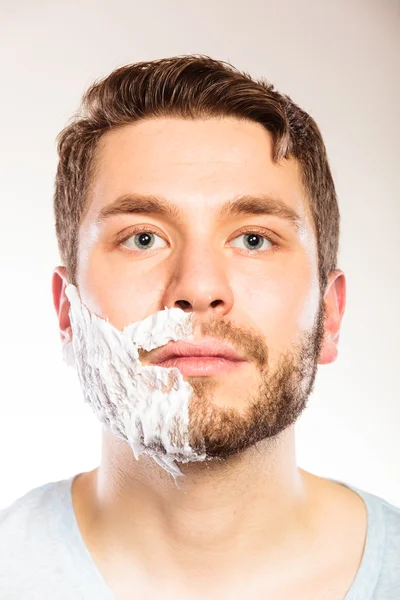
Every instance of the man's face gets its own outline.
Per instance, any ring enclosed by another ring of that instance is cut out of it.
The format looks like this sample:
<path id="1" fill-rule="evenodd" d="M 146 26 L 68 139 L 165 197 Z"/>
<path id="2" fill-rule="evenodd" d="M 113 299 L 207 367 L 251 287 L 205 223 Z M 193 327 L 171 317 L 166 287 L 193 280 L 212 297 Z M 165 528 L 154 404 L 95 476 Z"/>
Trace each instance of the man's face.
<path id="1" fill-rule="evenodd" d="M 200 342 L 203 337 L 225 340 L 248 360 L 232 372 L 186 378 L 196 391 L 190 407 L 190 428 L 192 444 L 196 446 L 204 438 L 209 456 L 228 456 L 264 438 L 278 434 L 295 421 L 303 409 L 313 383 L 323 335 L 323 313 L 318 278 L 316 241 L 310 211 L 301 184 L 298 163 L 292 159 L 277 164 L 272 161 L 272 137 L 260 124 L 228 118 L 191 121 L 180 119 L 147 120 L 111 131 L 104 136 L 98 150 L 98 162 L 86 213 L 80 228 L 77 275 L 76 280 L 82 301 L 91 311 L 108 320 L 119 329 L 167 307 L 177 307 L 194 312 L 194 342 Z M 175 207 L 175 214 L 165 215 L 141 212 L 122 212 L 101 217 L 101 213 L 121 196 L 134 195 L 136 206 L 140 197 L 161 198 Z M 277 199 L 298 216 L 298 223 L 277 214 L 227 212 L 220 214 L 222 206 L 241 197 L 262 199 Z M 152 353 L 142 352 L 142 363 L 147 365 Z"/>

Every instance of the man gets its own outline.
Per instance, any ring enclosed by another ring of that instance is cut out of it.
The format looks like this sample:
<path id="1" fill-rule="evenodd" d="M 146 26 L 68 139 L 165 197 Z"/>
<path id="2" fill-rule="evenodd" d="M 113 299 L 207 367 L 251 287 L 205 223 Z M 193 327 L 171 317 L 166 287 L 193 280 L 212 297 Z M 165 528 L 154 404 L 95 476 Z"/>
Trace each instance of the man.
<path id="1" fill-rule="evenodd" d="M 373 495 L 342 483 L 313 475 L 296 466 L 294 426 L 312 390 L 318 365 L 335 361 L 346 296 L 345 274 L 336 267 L 340 215 L 324 144 L 314 119 L 264 81 L 256 81 L 227 64 L 203 56 L 185 56 L 121 67 L 86 91 L 80 113 L 59 137 L 55 198 L 56 229 L 63 263 L 53 274 L 53 293 L 65 357 L 76 366 L 85 397 L 104 426 L 101 464 L 98 469 L 32 490 L 1 513 L 0 536 L 3 541 L 1 598 L 185 599 L 250 598 L 277 600 L 392 600 L 400 598 L 400 509 Z"/>

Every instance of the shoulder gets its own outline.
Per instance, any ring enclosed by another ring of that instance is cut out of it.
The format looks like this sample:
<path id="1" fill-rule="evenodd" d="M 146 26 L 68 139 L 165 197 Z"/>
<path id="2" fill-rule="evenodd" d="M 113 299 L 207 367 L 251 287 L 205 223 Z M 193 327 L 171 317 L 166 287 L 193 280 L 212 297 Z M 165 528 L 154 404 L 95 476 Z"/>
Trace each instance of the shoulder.
<path id="1" fill-rule="evenodd" d="M 69 498 L 68 493 L 71 485 L 70 480 L 61 480 L 59 481 L 46 483 L 29 491 L 25 494 L 17 499 L 10 505 L 0 510 L 0 527 L 1 537 L 5 536 L 8 532 L 13 533 L 12 539 L 22 538 L 26 539 L 36 531 L 44 531 L 48 530 L 52 520 L 50 517 L 56 516 L 55 509 L 60 507 L 67 508 Z"/>
<path id="2" fill-rule="evenodd" d="M 24 594 L 31 584 L 33 589 L 40 573 L 49 574 L 49 570 L 58 564 L 63 539 L 67 539 L 70 528 L 70 513 L 72 506 L 70 499 L 70 489 L 71 481 L 67 479 L 42 485 L 29 491 L 7 507 L 0 510 L 0 598 L 8 590 L 11 595 L 6 597 L 14 598 L 17 590 Z"/>
<path id="3" fill-rule="evenodd" d="M 378 498 L 381 504 L 382 510 L 384 516 L 385 530 L 386 535 L 385 544 L 385 554 L 384 559 L 392 568 L 396 567 L 399 583 L 399 598 L 400 596 L 400 507 L 394 505 L 381 498 Z"/>
<path id="4" fill-rule="evenodd" d="M 376 517 L 377 521 L 382 530 L 382 537 L 384 545 L 385 553 L 388 556 L 392 554 L 397 557 L 398 562 L 400 565 L 400 507 L 392 504 L 383 498 L 372 493 L 363 491 L 362 494 L 368 503 L 371 514 L 372 512 Z"/>
<path id="5" fill-rule="evenodd" d="M 383 498 L 369 492 L 361 491 L 362 494 L 368 506 L 370 518 L 370 524 L 371 532 L 369 533 L 371 545 L 370 550 L 370 565 L 371 570 L 378 565 L 379 572 L 376 583 L 376 589 L 377 598 L 384 598 L 390 600 L 400 598 L 400 507 L 394 505 Z"/>

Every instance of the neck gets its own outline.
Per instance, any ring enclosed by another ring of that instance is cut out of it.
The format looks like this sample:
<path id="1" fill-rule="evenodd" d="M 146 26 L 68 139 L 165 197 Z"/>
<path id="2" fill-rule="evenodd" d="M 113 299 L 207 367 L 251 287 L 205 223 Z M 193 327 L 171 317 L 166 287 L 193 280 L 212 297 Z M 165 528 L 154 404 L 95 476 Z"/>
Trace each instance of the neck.
<path id="1" fill-rule="evenodd" d="M 90 501 L 86 503 L 92 507 L 92 527 L 102 548 L 112 548 L 121 565 L 124 559 L 141 565 L 147 573 L 154 569 L 159 578 L 161 571 L 171 577 L 174 572 L 177 578 L 183 573 L 210 575 L 210 569 L 220 577 L 225 573 L 240 572 L 253 567 L 256 561 L 277 560 L 282 551 L 300 555 L 310 537 L 310 502 L 311 476 L 296 466 L 293 429 L 289 427 L 272 445 L 270 439 L 223 463 L 210 462 L 180 465 L 184 476 L 179 479 L 179 490 L 171 476 L 162 470 L 151 458 L 141 456 L 137 462 L 129 446 L 107 431 L 103 433 L 102 459 L 100 467 L 91 473 Z"/>

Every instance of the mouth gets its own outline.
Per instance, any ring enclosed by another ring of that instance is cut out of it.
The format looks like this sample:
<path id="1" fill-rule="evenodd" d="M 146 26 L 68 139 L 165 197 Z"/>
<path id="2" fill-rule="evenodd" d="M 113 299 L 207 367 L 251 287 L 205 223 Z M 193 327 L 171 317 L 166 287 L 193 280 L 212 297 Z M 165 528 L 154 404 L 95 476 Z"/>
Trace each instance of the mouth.
<path id="1" fill-rule="evenodd" d="M 215 375 L 232 372 L 248 362 L 243 355 L 242 356 L 230 345 L 218 340 L 210 338 L 204 338 L 193 343 L 182 341 L 172 342 L 156 351 L 150 363 L 168 368 L 174 367 L 179 369 L 183 375 L 192 376 L 205 376 Z"/>
<path id="2" fill-rule="evenodd" d="M 190 376 L 206 376 L 217 375 L 223 373 L 229 373 L 234 371 L 248 362 L 244 360 L 234 360 L 221 356 L 172 356 L 162 362 L 154 363 L 165 368 L 177 367 L 183 375 Z"/>

